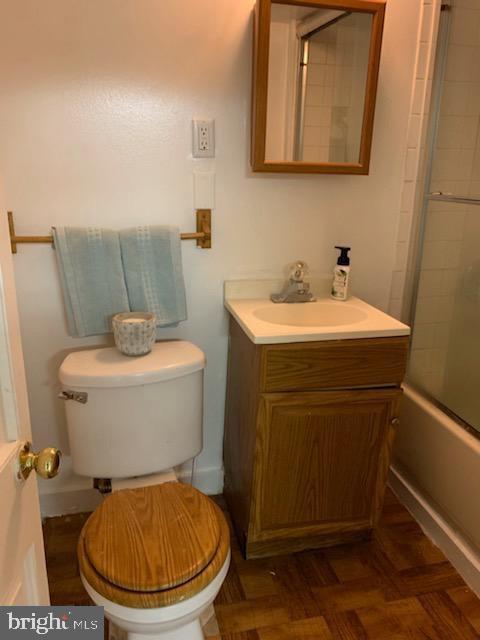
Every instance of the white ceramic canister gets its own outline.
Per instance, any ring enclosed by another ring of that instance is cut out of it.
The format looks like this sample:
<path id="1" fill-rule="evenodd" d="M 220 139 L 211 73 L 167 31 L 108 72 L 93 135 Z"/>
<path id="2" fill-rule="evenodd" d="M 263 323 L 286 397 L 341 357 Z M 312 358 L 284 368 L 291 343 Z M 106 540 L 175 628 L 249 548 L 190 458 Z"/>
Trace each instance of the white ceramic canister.
<path id="1" fill-rule="evenodd" d="M 137 356 L 144 355 L 150 352 L 155 341 L 156 335 L 156 318 L 154 314 L 146 312 L 125 312 L 114 315 L 112 319 L 112 323 L 115 345 L 122 353 L 128 356 Z"/>

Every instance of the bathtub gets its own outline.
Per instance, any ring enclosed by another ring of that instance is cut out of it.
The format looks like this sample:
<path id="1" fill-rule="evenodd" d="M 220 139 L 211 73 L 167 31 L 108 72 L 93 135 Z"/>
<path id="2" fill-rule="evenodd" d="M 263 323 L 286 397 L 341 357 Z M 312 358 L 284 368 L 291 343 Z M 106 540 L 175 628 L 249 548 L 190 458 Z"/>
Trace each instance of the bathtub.
<path id="1" fill-rule="evenodd" d="M 468 432 L 441 410 L 412 388 L 405 384 L 399 427 L 395 443 L 389 482 L 392 489 L 411 512 L 428 535 L 442 550 L 472 589 L 480 596 L 480 440 Z"/>

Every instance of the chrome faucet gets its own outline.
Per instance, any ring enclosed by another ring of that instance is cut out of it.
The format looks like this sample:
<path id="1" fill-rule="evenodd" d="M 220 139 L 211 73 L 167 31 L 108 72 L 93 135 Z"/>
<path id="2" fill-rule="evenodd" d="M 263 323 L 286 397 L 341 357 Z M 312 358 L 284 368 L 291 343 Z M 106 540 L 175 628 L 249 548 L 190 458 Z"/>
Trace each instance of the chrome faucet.
<path id="1" fill-rule="evenodd" d="M 289 275 L 289 279 L 281 293 L 271 295 L 272 302 L 277 303 L 293 303 L 314 302 L 315 298 L 311 292 L 309 283 L 304 281 L 305 276 L 308 270 L 308 267 L 306 263 L 298 260 L 292 267 Z"/>

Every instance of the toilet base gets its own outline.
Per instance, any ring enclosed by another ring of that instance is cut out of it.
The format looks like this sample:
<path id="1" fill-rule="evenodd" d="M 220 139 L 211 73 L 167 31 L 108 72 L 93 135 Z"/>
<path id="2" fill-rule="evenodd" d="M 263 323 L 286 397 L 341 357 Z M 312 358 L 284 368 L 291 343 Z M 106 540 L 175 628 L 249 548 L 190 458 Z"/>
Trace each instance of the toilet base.
<path id="1" fill-rule="evenodd" d="M 159 635 L 155 634 L 148 634 L 129 632 L 121 629 L 109 621 L 109 640 L 156 640 L 157 638 L 163 640 L 206 640 L 202 630 L 199 619 L 198 619 L 186 624 L 180 628 L 164 632 Z"/>
<path id="2" fill-rule="evenodd" d="M 128 607 L 112 602 L 94 590 L 81 573 L 81 578 L 85 588 L 90 597 L 96 605 L 104 607 L 105 616 L 109 621 L 111 628 L 109 635 L 109 640 L 205 640 L 200 622 L 200 618 L 205 610 L 212 604 L 219 591 L 228 571 L 231 555 L 229 551 L 226 559 L 218 574 L 204 589 L 187 600 L 168 606 L 151 609 L 141 609 Z"/>

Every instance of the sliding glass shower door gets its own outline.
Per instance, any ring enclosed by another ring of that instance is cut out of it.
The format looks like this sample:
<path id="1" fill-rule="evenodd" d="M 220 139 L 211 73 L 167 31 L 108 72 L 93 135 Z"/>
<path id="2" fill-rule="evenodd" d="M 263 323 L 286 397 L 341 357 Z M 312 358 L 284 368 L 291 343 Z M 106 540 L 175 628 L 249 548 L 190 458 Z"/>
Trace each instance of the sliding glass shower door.
<path id="1" fill-rule="evenodd" d="M 480 5 L 460 1 L 442 13 L 431 119 L 425 198 L 419 258 L 411 354 L 408 377 L 413 384 L 423 390 L 480 433 L 480 63 L 480 28 L 472 29 L 473 24 L 480 25 Z"/>

